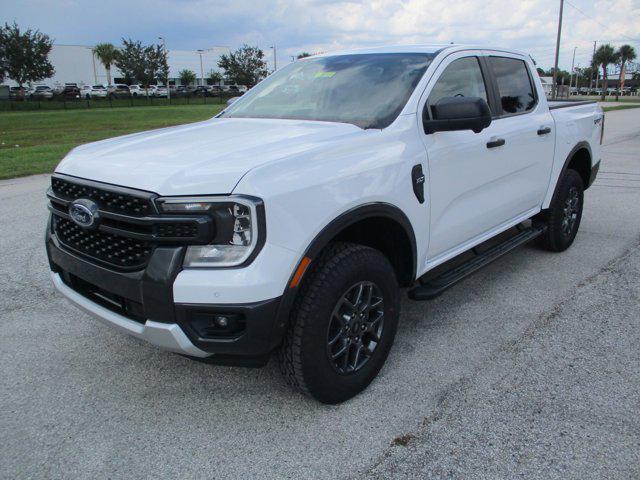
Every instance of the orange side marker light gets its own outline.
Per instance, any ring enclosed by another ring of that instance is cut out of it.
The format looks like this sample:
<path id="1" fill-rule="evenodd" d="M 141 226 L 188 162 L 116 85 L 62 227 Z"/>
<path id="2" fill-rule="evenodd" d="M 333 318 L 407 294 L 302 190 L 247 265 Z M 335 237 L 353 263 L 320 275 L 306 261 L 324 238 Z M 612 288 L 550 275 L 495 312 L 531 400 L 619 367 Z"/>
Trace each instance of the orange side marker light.
<path id="1" fill-rule="evenodd" d="M 296 288 L 299 284 L 311 261 L 310 257 L 304 257 L 299 264 L 292 279 L 290 283 L 289 288 Z"/>

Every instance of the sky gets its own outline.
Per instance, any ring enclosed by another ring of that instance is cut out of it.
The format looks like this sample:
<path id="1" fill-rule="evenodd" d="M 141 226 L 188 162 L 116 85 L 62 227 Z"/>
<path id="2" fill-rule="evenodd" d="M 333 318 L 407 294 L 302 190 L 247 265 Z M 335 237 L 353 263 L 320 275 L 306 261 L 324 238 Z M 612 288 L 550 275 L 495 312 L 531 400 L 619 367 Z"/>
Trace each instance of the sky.
<path id="1" fill-rule="evenodd" d="M 159 35 L 165 37 L 169 49 L 194 50 L 220 45 L 236 48 L 245 43 L 262 47 L 272 66 L 273 44 L 277 47 L 278 66 L 291 61 L 291 56 L 304 51 L 312 53 L 380 45 L 434 43 L 479 44 L 519 49 L 528 52 L 543 69 L 553 66 L 560 0 L 380 0 L 358 1 L 322 0 L 126 0 L 1 0 L 0 21 L 38 29 L 52 37 L 57 44 L 93 45 L 102 42 L 120 43 L 123 37 L 150 43 L 158 42 Z M 594 43 L 632 44 L 640 54 L 640 0 L 565 0 L 560 66 L 567 70 L 571 67 L 573 52 L 576 46 L 575 65 L 588 66 Z"/>

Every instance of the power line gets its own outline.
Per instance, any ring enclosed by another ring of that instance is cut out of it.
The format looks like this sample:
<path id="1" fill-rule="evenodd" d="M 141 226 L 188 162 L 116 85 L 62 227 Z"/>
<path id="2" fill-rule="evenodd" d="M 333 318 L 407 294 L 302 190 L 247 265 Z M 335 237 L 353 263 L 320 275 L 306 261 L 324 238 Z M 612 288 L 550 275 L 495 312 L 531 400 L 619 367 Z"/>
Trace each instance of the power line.
<path id="1" fill-rule="evenodd" d="M 604 24 L 598 20 L 592 17 L 579 8 L 570 1 L 566 0 L 566 3 L 580 13 L 585 17 L 595 22 L 601 26 L 606 29 L 609 29 L 610 27 Z M 634 42 L 640 42 L 640 39 L 627 36 L 623 34 L 619 34 L 623 37 L 628 40 L 630 40 Z"/>

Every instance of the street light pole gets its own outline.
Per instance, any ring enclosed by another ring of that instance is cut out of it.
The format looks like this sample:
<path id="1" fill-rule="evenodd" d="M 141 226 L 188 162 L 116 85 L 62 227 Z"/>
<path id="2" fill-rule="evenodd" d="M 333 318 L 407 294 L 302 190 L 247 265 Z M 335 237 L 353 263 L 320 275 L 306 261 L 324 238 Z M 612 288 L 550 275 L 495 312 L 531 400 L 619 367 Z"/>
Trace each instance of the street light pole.
<path id="1" fill-rule="evenodd" d="M 203 60 L 202 56 L 204 51 L 205 50 L 199 49 L 197 51 L 200 57 L 201 76 L 201 85 L 204 85 L 204 81 L 203 64 Z"/>
<path id="2" fill-rule="evenodd" d="M 275 43 L 274 45 L 270 47 L 273 49 L 274 61 L 274 73 L 277 69 L 277 51 Z"/>
<path id="3" fill-rule="evenodd" d="M 559 53 L 561 37 L 562 20 L 564 0 L 560 0 L 560 5 L 558 26 L 556 47 L 555 56 L 555 60 L 553 77 L 552 94 L 552 99 L 555 100 L 557 96 L 557 75 L 559 59 Z"/>
<path id="4" fill-rule="evenodd" d="M 577 47 L 578 46 L 574 47 L 572 62 L 570 78 L 570 83 L 569 88 L 570 86 L 570 93 L 573 82 L 574 68 L 575 62 L 575 58 Z"/>
<path id="5" fill-rule="evenodd" d="M 167 98 L 170 104 L 170 90 L 169 77 L 170 73 L 168 67 L 167 72 L 166 82 L 167 94 Z M 166 48 L 166 41 L 164 37 L 157 37 L 162 41 L 163 49 L 167 56 L 167 64 L 168 62 L 168 52 Z"/>
<path id="6" fill-rule="evenodd" d="M 591 64 L 592 69 L 596 70 L 596 89 L 597 87 L 597 66 L 594 65 L 593 60 L 593 56 Z M 590 80 L 590 88 L 593 88 L 593 80 L 594 76 L 593 73 L 595 72 L 592 72 Z M 596 48 L 597 41 L 594 41 L 593 54 L 594 57 L 595 56 Z"/>

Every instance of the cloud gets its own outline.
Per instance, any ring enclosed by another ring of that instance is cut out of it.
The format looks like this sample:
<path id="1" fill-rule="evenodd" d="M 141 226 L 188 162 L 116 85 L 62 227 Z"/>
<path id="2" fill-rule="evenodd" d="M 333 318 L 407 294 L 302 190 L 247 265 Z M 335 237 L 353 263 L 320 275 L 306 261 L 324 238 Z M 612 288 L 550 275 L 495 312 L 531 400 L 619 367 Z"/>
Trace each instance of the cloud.
<path id="1" fill-rule="evenodd" d="M 269 52 L 269 46 L 277 44 L 280 61 L 289 61 L 289 56 L 304 51 L 317 52 L 385 44 L 446 43 L 485 44 L 515 48 L 529 52 L 540 65 L 548 67 L 553 63 L 559 0 L 374 0 L 365 1 L 311 0 L 224 0 L 113 0 L 106 2 L 81 0 L 11 0 L 4 0 L 2 18 L 39 29 L 55 38 L 58 43 L 89 45 L 104 41 L 119 42 L 123 36 L 154 43 L 160 35 L 166 37 L 170 48 L 195 50 L 216 45 L 238 46 L 244 43 L 257 45 Z M 576 46 L 576 62 L 586 66 L 590 58 L 594 40 L 611 42 L 615 44 L 630 43 L 639 48 L 640 0 L 566 0 L 560 64 L 566 69 L 570 66 L 573 50 Z"/>

